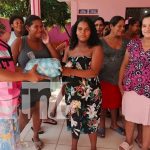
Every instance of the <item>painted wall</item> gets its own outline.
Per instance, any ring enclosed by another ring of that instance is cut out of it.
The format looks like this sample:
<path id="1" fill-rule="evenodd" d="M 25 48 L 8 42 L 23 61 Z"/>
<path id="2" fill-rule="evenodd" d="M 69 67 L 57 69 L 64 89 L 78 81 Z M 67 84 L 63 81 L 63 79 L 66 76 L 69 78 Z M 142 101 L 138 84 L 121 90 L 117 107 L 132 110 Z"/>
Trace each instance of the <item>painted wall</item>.
<path id="1" fill-rule="evenodd" d="M 58 46 L 60 44 L 65 41 L 69 41 L 69 38 L 67 34 L 63 28 L 63 30 L 58 26 L 55 26 L 51 27 L 51 28 L 48 33 L 49 33 L 50 40 L 54 47 Z M 71 31 L 71 25 L 69 22 L 67 25 L 66 23 L 66 28 L 70 35 Z"/>
<path id="2" fill-rule="evenodd" d="M 4 24 L 6 28 L 6 31 L 9 32 L 11 31 L 9 23 L 9 20 L 5 18 L 0 18 L 0 22 Z"/>
<path id="3" fill-rule="evenodd" d="M 71 20 L 72 24 L 76 21 L 79 9 L 98 9 L 98 15 L 103 17 L 106 21 L 110 20 L 112 16 L 119 15 L 125 17 L 125 13 L 126 7 L 150 7 L 150 0 L 118 0 L 71 0 Z"/>

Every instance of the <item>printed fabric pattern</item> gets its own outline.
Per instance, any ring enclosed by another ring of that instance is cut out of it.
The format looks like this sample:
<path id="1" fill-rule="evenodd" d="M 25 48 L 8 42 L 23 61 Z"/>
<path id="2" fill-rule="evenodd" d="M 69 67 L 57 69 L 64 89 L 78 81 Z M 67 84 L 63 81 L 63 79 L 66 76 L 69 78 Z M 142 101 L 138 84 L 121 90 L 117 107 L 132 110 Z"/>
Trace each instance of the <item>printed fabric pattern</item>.
<path id="1" fill-rule="evenodd" d="M 90 78 L 82 78 L 74 76 L 67 79 L 67 82 L 65 91 L 65 101 L 67 105 L 67 111 L 66 109 L 67 115 L 67 125 L 68 129 L 71 129 L 73 137 L 77 139 L 79 138 L 81 132 L 88 134 L 90 134 L 96 132 L 97 130 L 99 115 L 101 100 L 101 92 L 100 88 L 99 79 L 98 77 Z M 66 66 L 71 68 L 81 70 L 85 70 L 90 69 L 91 58 L 84 56 L 82 57 L 69 57 Z"/>
<path id="2" fill-rule="evenodd" d="M 125 76 L 123 82 L 123 86 L 125 91 L 132 91 L 132 90 L 136 92 L 137 94 L 146 96 L 146 97 L 150 98 L 150 49 L 146 51 L 144 51 L 141 40 L 139 39 L 134 39 L 136 40 L 131 40 L 128 45 L 127 49 L 129 53 L 130 57 L 129 58 L 129 63 L 127 67 L 125 73 L 126 71 Z"/>

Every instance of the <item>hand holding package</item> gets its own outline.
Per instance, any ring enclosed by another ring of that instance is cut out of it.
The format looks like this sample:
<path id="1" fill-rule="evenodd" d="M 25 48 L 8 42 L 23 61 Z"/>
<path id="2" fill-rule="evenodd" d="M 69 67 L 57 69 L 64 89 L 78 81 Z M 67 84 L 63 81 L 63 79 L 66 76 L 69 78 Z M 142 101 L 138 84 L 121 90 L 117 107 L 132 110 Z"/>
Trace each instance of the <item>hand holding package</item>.
<path id="1" fill-rule="evenodd" d="M 29 60 L 27 64 L 26 63 L 25 71 L 28 71 L 32 69 L 35 64 L 39 65 L 37 67 L 37 72 L 42 75 L 49 77 L 56 77 L 60 75 L 61 73 L 61 65 L 59 60 L 55 58 L 41 58 L 39 59 L 33 59 Z"/>

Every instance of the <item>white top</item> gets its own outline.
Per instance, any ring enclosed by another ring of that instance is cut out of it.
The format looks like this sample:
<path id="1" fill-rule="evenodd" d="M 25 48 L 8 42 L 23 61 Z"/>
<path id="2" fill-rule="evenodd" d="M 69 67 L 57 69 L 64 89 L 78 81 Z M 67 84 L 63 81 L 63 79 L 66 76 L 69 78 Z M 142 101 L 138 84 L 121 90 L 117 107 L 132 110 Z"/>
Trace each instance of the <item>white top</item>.
<path id="1" fill-rule="evenodd" d="M 9 39 L 8 44 L 10 47 L 16 38 L 17 38 L 14 32 L 15 31 L 11 31 L 10 39 Z"/>

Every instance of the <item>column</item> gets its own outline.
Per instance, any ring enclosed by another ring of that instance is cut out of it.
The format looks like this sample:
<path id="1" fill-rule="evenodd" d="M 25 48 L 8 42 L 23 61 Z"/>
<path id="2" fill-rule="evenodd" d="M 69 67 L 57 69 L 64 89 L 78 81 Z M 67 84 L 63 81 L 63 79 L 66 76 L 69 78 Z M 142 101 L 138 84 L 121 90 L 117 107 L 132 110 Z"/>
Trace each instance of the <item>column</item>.
<path id="1" fill-rule="evenodd" d="M 41 17 L 41 11 L 40 0 L 30 0 L 31 6 L 31 15 L 36 15 Z"/>

